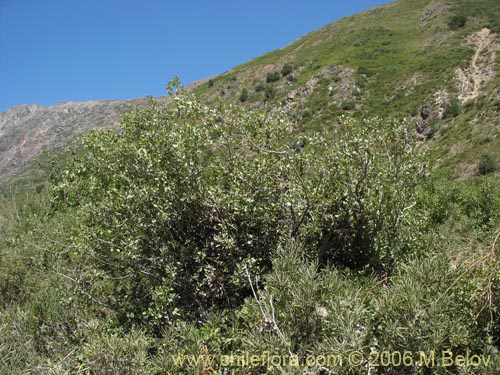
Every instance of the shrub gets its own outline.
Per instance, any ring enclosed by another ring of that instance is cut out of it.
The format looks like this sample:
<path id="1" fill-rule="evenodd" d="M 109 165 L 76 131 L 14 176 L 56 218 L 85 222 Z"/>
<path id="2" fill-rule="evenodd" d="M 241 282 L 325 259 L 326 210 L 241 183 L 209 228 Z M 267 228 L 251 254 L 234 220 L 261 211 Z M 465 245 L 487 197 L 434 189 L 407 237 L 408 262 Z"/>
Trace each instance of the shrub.
<path id="1" fill-rule="evenodd" d="M 484 175 L 495 172 L 499 167 L 497 162 L 490 153 L 485 153 L 481 155 L 478 166 L 478 170 L 480 175 Z"/>
<path id="2" fill-rule="evenodd" d="M 214 82 L 213 79 L 209 79 L 208 83 L 208 87 L 210 88 L 214 86 Z"/>
<path id="3" fill-rule="evenodd" d="M 263 82 L 259 81 L 255 84 L 254 88 L 255 92 L 259 92 L 264 91 L 266 87 Z"/>
<path id="4" fill-rule="evenodd" d="M 292 73 L 293 69 L 292 65 L 287 63 L 287 64 L 284 65 L 281 70 L 281 75 L 284 77 Z"/>
<path id="5" fill-rule="evenodd" d="M 456 96 L 449 101 L 444 109 L 443 118 L 448 118 L 457 117 L 461 112 L 461 103 L 460 101 Z"/>
<path id="6" fill-rule="evenodd" d="M 343 119 L 337 133 L 325 135 L 323 131 L 311 135 L 301 153 L 292 148 L 294 129 L 282 111 L 271 114 L 222 105 L 217 109 L 206 107 L 181 90 L 174 98 L 175 107 L 168 110 L 160 108 L 151 100 L 150 108 L 129 113 L 123 119 L 123 132 L 95 131 L 83 138 L 83 150 L 70 159 L 62 170 L 53 172 L 51 178 L 53 210 L 76 209 L 79 219 L 74 229 L 73 244 L 80 257 L 90 263 L 92 279 L 90 294 L 104 296 L 104 302 L 117 312 L 120 324 L 148 322 L 151 330 L 183 316 L 202 317 L 213 307 L 223 308 L 239 305 L 250 292 L 245 274 L 246 267 L 257 279 L 270 269 L 272 252 L 284 237 L 304 239 L 310 256 L 319 260 L 322 265 L 336 264 L 355 269 L 367 268 L 379 272 L 389 272 L 395 260 L 420 246 L 414 239 L 419 233 L 420 217 L 414 203 L 415 187 L 420 180 L 419 160 L 413 152 L 415 141 L 412 134 L 405 126 L 376 120 L 359 123 L 352 119 Z"/>
<path id="7" fill-rule="evenodd" d="M 281 74 L 280 73 L 276 71 L 272 71 L 267 74 L 266 81 L 268 83 L 276 82 L 277 81 L 281 78 Z"/>
<path id="8" fill-rule="evenodd" d="M 465 26 L 467 21 L 467 17 L 462 15 L 455 15 L 449 19 L 448 24 L 449 28 L 453 30 L 457 30 Z"/>
<path id="9" fill-rule="evenodd" d="M 243 88 L 239 98 L 240 102 L 242 102 L 242 103 L 247 101 L 248 99 L 249 93 L 248 95 L 248 90 L 245 88 Z"/>
<path id="10" fill-rule="evenodd" d="M 320 68 L 322 66 L 319 63 L 318 59 L 316 58 L 314 58 L 310 63 L 308 67 L 311 70 L 315 70 Z"/>
<path id="11" fill-rule="evenodd" d="M 345 102 L 341 105 L 341 109 L 347 111 L 349 111 L 355 108 L 355 103 L 351 101 L 347 101 L 349 102 Z"/>
<path id="12" fill-rule="evenodd" d="M 267 86 L 265 89 L 265 96 L 266 100 L 270 100 L 274 98 L 276 95 L 276 90 L 271 86 Z"/>
<path id="13" fill-rule="evenodd" d="M 121 313 L 121 322 L 149 321 L 153 327 L 183 314 L 201 315 L 214 305 L 222 307 L 238 304 L 248 293 L 248 286 L 241 267 L 246 262 L 254 273 L 259 275 L 269 268 L 269 249 L 273 248 L 280 235 L 287 231 L 284 199 L 288 188 L 284 180 L 294 172 L 288 167 L 283 169 L 287 154 L 262 152 L 254 144 L 267 150 L 277 149 L 289 129 L 282 114 L 272 118 L 256 112 L 247 112 L 232 106 L 215 111 L 198 103 L 195 99 L 180 93 L 173 111 L 162 110 L 152 101 L 150 108 L 129 113 L 123 120 L 124 134 L 102 131 L 92 132 L 83 139 L 83 151 L 68 162 L 64 170 L 52 174 L 53 208 L 76 207 L 81 219 L 75 231 L 74 242 L 83 257 L 91 257 L 95 271 L 94 293 L 106 295 L 107 303 Z"/>

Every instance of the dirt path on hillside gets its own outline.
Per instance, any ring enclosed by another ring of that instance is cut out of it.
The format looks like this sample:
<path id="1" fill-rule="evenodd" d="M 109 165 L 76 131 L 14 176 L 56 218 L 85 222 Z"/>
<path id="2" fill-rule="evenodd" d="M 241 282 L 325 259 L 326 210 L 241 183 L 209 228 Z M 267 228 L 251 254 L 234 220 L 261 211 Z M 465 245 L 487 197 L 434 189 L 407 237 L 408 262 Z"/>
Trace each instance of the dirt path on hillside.
<path id="1" fill-rule="evenodd" d="M 490 78 L 489 76 L 489 72 L 485 72 L 485 67 L 487 63 L 482 55 L 485 50 L 488 50 L 494 39 L 495 36 L 488 27 L 483 29 L 475 33 L 468 38 L 469 42 L 477 45 L 476 51 L 471 62 L 469 71 L 457 70 L 457 75 L 460 82 L 460 93 L 459 97 L 463 103 L 464 102 L 476 98 L 480 93 L 483 83 Z"/>

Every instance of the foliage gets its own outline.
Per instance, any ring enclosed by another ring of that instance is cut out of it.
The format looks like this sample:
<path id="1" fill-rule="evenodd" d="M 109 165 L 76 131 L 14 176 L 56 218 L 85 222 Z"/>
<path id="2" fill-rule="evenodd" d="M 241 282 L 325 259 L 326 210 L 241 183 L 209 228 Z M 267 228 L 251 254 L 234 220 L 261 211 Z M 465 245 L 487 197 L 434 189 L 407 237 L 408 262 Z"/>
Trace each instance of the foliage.
<path id="1" fill-rule="evenodd" d="M 259 81 L 255 84 L 254 88 L 255 92 L 259 92 L 264 91 L 266 87 L 263 82 Z"/>
<path id="2" fill-rule="evenodd" d="M 347 111 L 351 110 L 355 108 L 355 103 L 351 101 L 347 101 L 349 102 L 345 102 L 341 105 L 341 109 Z"/>
<path id="3" fill-rule="evenodd" d="M 50 188 L 17 195 L 1 201 L 0 282 L 0 373 L 102 374 L 107 373 L 154 374 L 162 373 L 195 374 L 230 371 L 236 374 L 272 373 L 311 374 L 339 369 L 303 365 L 268 368 L 264 366 L 226 367 L 217 359 L 219 355 L 271 353 L 305 358 L 311 354 L 344 355 L 356 349 L 367 358 L 372 351 L 451 351 L 493 356 L 489 365 L 478 366 L 476 373 L 495 375 L 500 368 L 494 342 L 498 336 L 498 242 L 492 246 L 500 227 L 500 193 L 496 176 L 479 176 L 463 182 L 425 178 L 411 129 L 397 121 L 341 119 L 334 129 L 297 135 L 294 124 L 281 112 L 248 111 L 236 106 L 207 107 L 180 90 L 174 97 L 175 107 L 165 110 L 152 101 L 149 109 L 132 111 L 123 120 L 124 129 L 117 133 L 95 131 L 83 139 L 84 148 L 55 161 Z M 353 374 L 366 374 L 366 367 L 342 364 L 342 371 Z M 404 370 L 421 375 L 442 369 L 414 366 Z M 401 373 L 399 366 L 380 369 L 382 374 Z M 204 359 L 200 361 L 177 361 L 184 355 Z M 446 369 L 458 375 L 462 369 Z"/>
<path id="4" fill-rule="evenodd" d="M 447 104 L 444 109 L 443 118 L 444 119 L 449 118 L 453 118 L 458 116 L 461 114 L 462 106 L 460 101 L 457 97 L 453 97 Z"/>
<path id="5" fill-rule="evenodd" d="M 276 90 L 271 86 L 266 86 L 265 91 L 265 98 L 266 100 L 270 100 L 274 98 L 276 95 Z"/>
<path id="6" fill-rule="evenodd" d="M 277 81 L 281 78 L 281 74 L 277 71 L 272 71 L 267 74 L 266 81 L 268 83 L 276 82 Z"/>
<path id="7" fill-rule="evenodd" d="M 451 30 L 457 30 L 465 26 L 467 21 L 467 17 L 462 15 L 454 15 L 456 16 L 452 16 L 448 21 L 448 25 Z"/>
<path id="8" fill-rule="evenodd" d="M 491 154 L 487 153 L 483 153 L 480 158 L 478 167 L 479 173 L 479 174 L 484 175 L 494 172 L 499 168 L 498 163 L 492 156 Z"/>
<path id="9" fill-rule="evenodd" d="M 96 279 L 94 288 L 110 294 L 107 303 L 125 314 L 120 319 L 127 321 L 147 320 L 159 323 L 174 319 L 183 313 L 200 315 L 211 306 L 232 306 L 248 293 L 241 266 L 248 262 L 257 276 L 268 268 L 268 249 L 273 247 L 281 232 L 275 225 L 285 219 L 282 213 L 283 201 L 274 197 L 284 196 L 284 176 L 290 172 L 289 168 L 282 169 L 284 155 L 260 151 L 260 147 L 272 150 L 287 131 L 287 120 L 282 117 L 266 120 L 263 114 L 250 114 L 231 106 L 214 110 L 200 104 L 194 99 L 181 94 L 177 99 L 176 109 L 170 110 L 159 109 L 153 102 L 148 110 L 139 110 L 123 118 L 124 132 L 122 136 L 109 132 L 94 132 L 83 140 L 84 152 L 69 162 L 66 171 L 53 177 L 54 206 L 77 206 L 81 220 L 74 240 L 84 257 L 91 253 L 95 260 Z"/>
<path id="10" fill-rule="evenodd" d="M 245 88 L 243 88 L 239 98 L 240 102 L 244 103 L 245 102 L 248 100 L 248 96 L 249 96 L 248 90 Z"/>
<path id="11" fill-rule="evenodd" d="M 301 236 L 307 240 L 312 256 L 319 256 L 323 265 L 331 262 L 350 267 L 389 271 L 395 259 L 415 245 L 411 234 L 420 219 L 414 216 L 413 189 L 421 178 L 412 135 L 402 126 L 395 123 L 385 124 L 378 120 L 359 123 L 345 118 L 339 132 L 343 137 L 315 135 L 303 151 L 298 153 L 287 145 L 286 140 L 293 137 L 293 127 L 283 113 L 268 114 L 246 111 L 234 106 L 223 106 L 212 110 L 188 95 L 179 92 L 174 109 L 164 110 L 151 101 L 151 108 L 128 114 L 123 121 L 124 133 L 94 132 L 83 139 L 83 152 L 68 161 L 66 167 L 52 175 L 53 208 L 76 207 L 79 217 L 79 224 L 73 241 L 81 256 L 93 258 L 94 267 L 93 292 L 107 295 L 106 303 L 121 313 L 120 321 L 144 321 L 160 323 L 184 316 L 202 316 L 210 307 L 236 306 L 249 292 L 242 266 L 246 265 L 257 278 L 269 269 L 271 252 L 284 236 Z"/>
<path id="12" fill-rule="evenodd" d="M 293 66 L 291 64 L 285 63 L 287 64 L 284 64 L 281 70 L 281 74 L 283 77 L 287 76 L 291 73 L 293 72 Z"/>

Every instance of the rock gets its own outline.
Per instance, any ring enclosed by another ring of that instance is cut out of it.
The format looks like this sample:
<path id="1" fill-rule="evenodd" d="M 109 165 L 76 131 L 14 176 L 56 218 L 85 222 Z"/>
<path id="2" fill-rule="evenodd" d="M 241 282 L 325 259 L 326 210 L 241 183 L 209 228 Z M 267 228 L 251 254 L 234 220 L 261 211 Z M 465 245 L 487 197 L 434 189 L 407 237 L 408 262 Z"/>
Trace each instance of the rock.
<path id="1" fill-rule="evenodd" d="M 420 138 L 425 139 L 431 138 L 434 134 L 436 130 L 438 121 L 440 120 L 441 116 L 439 109 L 433 105 L 427 102 L 421 107 L 420 112 L 420 119 L 417 120 L 416 129 L 417 132 L 420 136 Z"/>
<path id="2" fill-rule="evenodd" d="M 420 115 L 422 119 L 422 120 L 427 121 L 435 120 L 439 120 L 439 112 L 433 105 L 429 103 L 425 103 L 422 107 L 420 111 Z"/>

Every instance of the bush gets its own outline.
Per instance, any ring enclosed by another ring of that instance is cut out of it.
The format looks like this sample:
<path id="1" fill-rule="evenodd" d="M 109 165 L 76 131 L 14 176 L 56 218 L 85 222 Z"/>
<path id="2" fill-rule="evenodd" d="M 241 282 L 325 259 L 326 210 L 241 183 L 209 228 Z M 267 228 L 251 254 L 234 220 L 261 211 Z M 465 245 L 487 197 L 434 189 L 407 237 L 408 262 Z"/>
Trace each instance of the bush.
<path id="1" fill-rule="evenodd" d="M 266 87 L 263 82 L 259 81 L 255 84 L 254 88 L 255 92 L 259 92 L 264 91 Z"/>
<path id="2" fill-rule="evenodd" d="M 293 69 L 292 65 L 291 65 L 287 63 L 287 64 L 284 65 L 281 70 L 281 75 L 284 77 L 292 73 Z"/>
<path id="3" fill-rule="evenodd" d="M 102 131 L 92 132 L 83 139 L 83 151 L 68 162 L 63 170 L 52 174 L 53 208 L 76 207 L 81 219 L 75 231 L 74 243 L 82 257 L 92 258 L 96 276 L 93 285 L 93 293 L 105 294 L 106 302 L 120 313 L 120 322 L 148 321 L 153 328 L 182 315 L 201 316 L 212 306 L 235 306 L 249 293 L 242 266 L 247 263 L 254 274 L 259 275 L 269 269 L 269 249 L 275 247 L 280 235 L 287 231 L 285 204 L 288 176 L 293 175 L 291 166 L 284 168 L 289 153 L 268 153 L 259 149 L 274 150 L 283 142 L 289 130 L 283 114 L 270 118 L 265 113 L 249 112 L 231 106 L 215 111 L 198 103 L 195 99 L 181 93 L 176 98 L 176 107 L 171 111 L 162 110 L 152 101 L 150 108 L 129 113 L 123 120 L 124 134 Z"/>
<path id="4" fill-rule="evenodd" d="M 453 30 L 457 30 L 465 26 L 467 21 L 467 17 L 462 15 L 455 15 L 449 19 L 448 24 L 449 28 Z"/>
<path id="5" fill-rule="evenodd" d="M 267 74 L 266 81 L 268 83 L 276 82 L 277 81 L 281 78 L 281 74 L 280 73 L 276 71 L 272 71 Z"/>
<path id="6" fill-rule="evenodd" d="M 311 70 L 316 70 L 320 68 L 321 66 L 317 58 L 314 58 L 310 63 L 308 67 Z"/>
<path id="7" fill-rule="evenodd" d="M 480 175 L 484 175 L 495 172 L 499 168 L 498 163 L 493 157 L 490 153 L 485 153 L 481 155 L 478 166 L 478 170 Z"/>
<path id="8" fill-rule="evenodd" d="M 239 98 L 240 102 L 242 102 L 242 103 L 247 101 L 248 99 L 249 93 L 248 95 L 248 90 L 245 88 L 243 88 Z"/>
<path id="9" fill-rule="evenodd" d="M 90 294 L 104 296 L 105 302 L 117 312 L 120 324 L 147 321 L 150 327 L 157 327 L 183 316 L 202 317 L 213 307 L 223 308 L 239 305 L 250 292 L 244 271 L 246 267 L 257 279 L 270 269 L 272 252 L 284 237 L 303 238 L 311 257 L 319 259 L 322 265 L 337 264 L 350 268 L 389 272 L 396 258 L 419 247 L 414 238 L 419 232 L 419 216 L 413 200 L 415 186 L 420 181 L 419 160 L 413 152 L 415 142 L 412 133 L 402 125 L 375 120 L 358 123 L 352 119 L 344 119 L 336 134 L 313 133 L 300 153 L 292 149 L 294 130 L 283 112 L 278 111 L 272 115 L 231 106 L 222 106 L 218 109 L 208 108 L 187 94 L 180 92 L 174 97 L 175 107 L 170 110 L 159 108 L 152 100 L 150 108 L 129 113 L 123 120 L 123 132 L 96 131 L 83 138 L 83 150 L 69 160 L 63 169 L 52 174 L 51 192 L 54 210 L 64 210 L 72 206 L 78 213 L 79 221 L 74 230 L 73 245 L 93 269 Z"/>
<path id="10" fill-rule="evenodd" d="M 270 100 L 274 98 L 276 95 L 276 90 L 271 86 L 267 86 L 265 89 L 265 98 L 266 100 Z"/>
<path id="11" fill-rule="evenodd" d="M 443 118 L 449 118 L 456 117 L 461 114 L 461 103 L 460 101 L 456 96 L 449 101 L 444 109 Z"/>
<path id="12" fill-rule="evenodd" d="M 347 102 L 345 102 L 341 105 L 341 109 L 347 111 L 349 111 L 355 108 L 355 103 L 351 101 Z"/>

